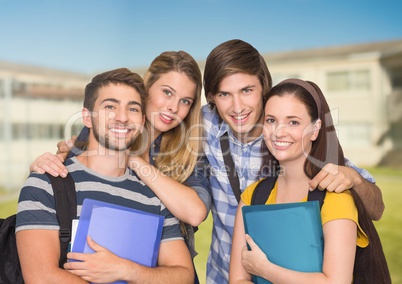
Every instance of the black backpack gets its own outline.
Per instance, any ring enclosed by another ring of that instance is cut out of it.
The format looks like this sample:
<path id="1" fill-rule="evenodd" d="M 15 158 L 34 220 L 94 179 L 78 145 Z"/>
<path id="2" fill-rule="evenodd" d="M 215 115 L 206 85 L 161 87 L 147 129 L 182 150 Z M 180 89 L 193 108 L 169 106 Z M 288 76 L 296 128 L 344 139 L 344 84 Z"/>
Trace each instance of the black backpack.
<path id="1" fill-rule="evenodd" d="M 267 177 L 259 182 L 256 187 L 254 191 L 252 196 L 251 205 L 258 205 L 265 204 L 276 182 L 277 178 L 278 177 Z M 324 201 L 325 195 L 327 191 L 325 190 L 322 191 L 318 189 L 313 190 L 315 191 L 309 191 L 308 196 L 308 201 L 312 201 L 316 200 L 319 201 L 320 209 L 322 206 Z"/>
<path id="2" fill-rule="evenodd" d="M 60 257 L 59 266 L 62 268 L 67 259 L 66 256 L 71 237 L 71 231 L 72 221 L 77 215 L 76 205 L 77 203 L 76 199 L 75 184 L 70 174 L 65 178 L 58 177 L 56 178 L 47 173 L 54 192 L 57 219 L 60 225 L 60 230 L 59 234 L 60 242 Z M 15 234 L 16 216 L 15 214 L 4 219 L 0 219 L 0 284 L 17 284 L 24 283 L 17 251 Z"/>

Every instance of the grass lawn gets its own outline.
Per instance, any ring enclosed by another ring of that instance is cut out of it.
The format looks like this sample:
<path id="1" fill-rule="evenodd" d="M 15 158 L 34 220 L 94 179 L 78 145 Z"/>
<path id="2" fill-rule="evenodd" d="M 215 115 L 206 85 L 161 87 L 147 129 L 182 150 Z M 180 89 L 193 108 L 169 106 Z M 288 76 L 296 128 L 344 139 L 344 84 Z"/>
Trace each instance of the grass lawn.
<path id="1" fill-rule="evenodd" d="M 19 197 L 8 198 L 5 197 L 5 193 L 1 191 L 0 192 L 0 218 L 4 218 L 12 214 L 15 214 L 17 210 L 17 198 Z"/>
<path id="2" fill-rule="evenodd" d="M 380 235 L 385 253 L 391 273 L 392 283 L 397 284 L 402 284 L 402 253 L 402 215 L 399 210 L 402 205 L 402 171 L 379 168 L 368 169 L 377 181 L 377 185 L 381 188 L 386 208 L 381 221 L 374 222 Z M 210 214 L 206 221 L 201 224 L 196 235 L 196 248 L 199 253 L 195 260 L 197 271 L 201 284 L 205 284 L 206 266 L 206 262 L 208 255 L 211 238 L 211 232 L 212 218 Z M 5 194 L 0 191 L 0 219 L 16 212 L 16 198 L 10 199 L 6 198 Z"/>
<path id="3" fill-rule="evenodd" d="M 389 175 L 386 173 L 380 173 L 376 174 L 376 171 L 370 169 L 377 181 L 378 186 L 382 189 L 383 197 L 385 205 L 385 211 L 380 221 L 375 222 L 376 227 L 380 236 L 391 274 L 393 284 L 402 283 L 402 269 L 401 271 L 402 263 L 402 215 L 400 209 L 402 205 L 402 170 L 396 175 Z"/>

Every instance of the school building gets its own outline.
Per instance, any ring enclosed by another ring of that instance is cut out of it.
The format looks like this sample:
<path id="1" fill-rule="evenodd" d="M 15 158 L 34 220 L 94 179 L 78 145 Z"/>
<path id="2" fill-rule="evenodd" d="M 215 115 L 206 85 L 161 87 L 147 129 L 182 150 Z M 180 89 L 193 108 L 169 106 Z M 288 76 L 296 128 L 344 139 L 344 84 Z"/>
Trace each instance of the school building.
<path id="1" fill-rule="evenodd" d="M 267 54 L 264 57 L 272 74 L 275 83 L 290 77 L 313 81 L 320 87 L 328 101 L 337 131 L 345 156 L 358 165 L 365 166 L 384 164 L 402 167 L 402 40 L 345 46 L 338 46 L 316 49 L 277 53 Z"/>
<path id="2" fill-rule="evenodd" d="M 329 103 L 339 137 L 347 157 L 358 165 L 369 166 L 384 163 L 402 165 L 402 40 L 343 46 L 338 46 L 315 49 L 263 54 L 275 83 L 290 77 L 313 81 L 320 86 Z M 85 85 L 90 81 L 92 75 L 69 72 L 0 61 L 0 187 L 9 190 L 19 190 L 29 173 L 28 168 L 31 162 L 39 155 L 47 151 L 55 153 L 57 142 L 77 133 L 82 126 L 80 119 Z M 145 68 L 132 68 L 133 71 L 143 74 Z M 200 62 L 201 70 L 206 62 Z"/>
<path id="3" fill-rule="evenodd" d="M 22 186 L 29 172 L 28 167 L 38 155 L 47 151 L 55 153 L 57 149 L 56 144 L 73 130 L 81 126 L 80 115 L 82 107 L 84 86 L 90 81 L 90 76 L 55 70 L 6 62 L 0 62 L 0 188 L 5 188 L 9 190 L 18 189 Z"/>

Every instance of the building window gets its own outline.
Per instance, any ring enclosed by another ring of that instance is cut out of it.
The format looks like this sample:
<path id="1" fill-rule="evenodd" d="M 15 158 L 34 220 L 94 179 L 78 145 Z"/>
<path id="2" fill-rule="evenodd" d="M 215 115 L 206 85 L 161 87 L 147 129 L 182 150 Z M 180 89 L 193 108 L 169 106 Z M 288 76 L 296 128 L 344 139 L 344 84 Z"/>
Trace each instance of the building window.
<path id="1" fill-rule="evenodd" d="M 370 71 L 366 69 L 362 70 L 343 71 L 335 72 L 331 72 L 327 73 L 327 91 L 336 91 L 359 90 L 369 90 L 371 86 L 370 85 Z"/>
<path id="2" fill-rule="evenodd" d="M 25 82 L 17 81 L 18 80 L 13 80 L 12 85 L 12 92 L 15 93 L 23 93 L 27 90 L 26 89 L 27 86 Z"/>
<path id="3" fill-rule="evenodd" d="M 393 88 L 402 88 L 402 68 L 400 67 L 401 68 L 391 69 L 391 71 L 389 73 L 391 77 L 392 83 Z"/>
<path id="4" fill-rule="evenodd" d="M 78 136 L 84 126 L 82 123 L 74 123 L 76 124 L 68 125 L 70 126 L 64 125 L 62 126 L 60 130 L 62 139 L 65 140 L 70 139 L 73 135 Z"/>
<path id="5" fill-rule="evenodd" d="M 25 137 L 25 132 L 24 125 L 19 123 L 16 123 L 12 124 L 12 137 L 14 140 L 21 139 L 24 137 Z"/>
<path id="6" fill-rule="evenodd" d="M 342 146 L 347 147 L 358 147 L 371 146 L 371 128 L 370 124 L 366 123 L 354 123 L 346 124 L 336 126 L 338 132 L 338 136 Z"/>
<path id="7" fill-rule="evenodd" d="M 17 123 L 13 123 L 12 126 L 12 138 L 15 140 L 23 139 L 24 140 L 30 140 L 34 139 L 39 140 L 47 140 L 51 139 L 64 140 L 64 125 L 60 124 L 49 124 L 41 123 L 33 124 Z M 74 135 L 81 130 L 82 126 L 80 124 L 74 132 Z"/>

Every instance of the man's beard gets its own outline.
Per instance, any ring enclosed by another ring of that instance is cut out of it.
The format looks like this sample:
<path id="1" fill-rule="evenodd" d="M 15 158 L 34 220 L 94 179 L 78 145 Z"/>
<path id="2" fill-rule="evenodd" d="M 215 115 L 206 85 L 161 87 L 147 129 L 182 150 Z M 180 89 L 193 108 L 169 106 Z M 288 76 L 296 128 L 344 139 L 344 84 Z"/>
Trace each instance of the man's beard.
<path id="1" fill-rule="evenodd" d="M 108 134 L 106 134 L 103 136 L 100 135 L 98 126 L 93 119 L 92 123 L 93 127 L 92 128 L 94 135 L 95 138 L 101 146 L 105 147 L 104 148 L 116 151 L 125 151 L 131 148 L 135 143 L 138 136 L 137 134 L 133 135 L 130 140 L 126 141 L 125 145 L 121 147 L 120 145 L 116 145 L 116 144 L 112 142 Z M 135 129 L 131 130 L 135 132 Z M 115 139 L 118 140 L 120 139 Z"/>

